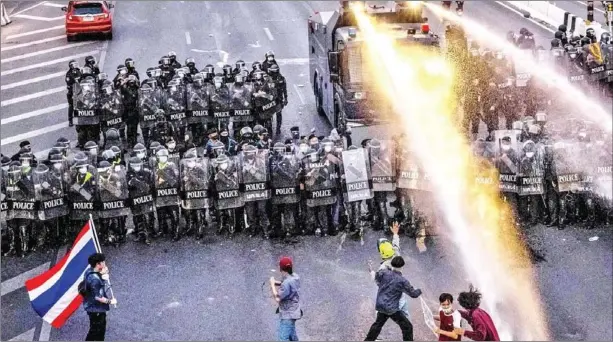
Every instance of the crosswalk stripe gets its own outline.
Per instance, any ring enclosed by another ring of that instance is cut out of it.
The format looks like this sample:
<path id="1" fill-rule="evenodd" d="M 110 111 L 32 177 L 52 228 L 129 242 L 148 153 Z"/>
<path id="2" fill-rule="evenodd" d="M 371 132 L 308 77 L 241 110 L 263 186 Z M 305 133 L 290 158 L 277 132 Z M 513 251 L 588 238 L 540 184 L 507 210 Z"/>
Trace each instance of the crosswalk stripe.
<path id="1" fill-rule="evenodd" d="M 50 49 L 37 51 L 4 59 L 0 59 L 0 63 L 5 63 L 24 59 L 61 50 L 97 43 L 99 43 L 95 41 L 87 41 L 85 42 L 75 43 L 52 48 Z"/>
<path id="2" fill-rule="evenodd" d="M 47 2 L 43 4 L 45 5 L 44 6 L 60 8 L 67 6 L 63 4 L 60 4 Z"/>
<path id="3" fill-rule="evenodd" d="M 35 64 L 25 66 L 0 72 L 0 76 L 5 76 L 20 72 L 38 68 L 49 66 L 55 64 L 57 64 L 75 59 L 81 58 L 90 55 L 95 55 L 99 53 L 98 49 L 93 51 L 91 51 L 75 55 L 63 57 L 58 59 L 53 60 Z"/>
<path id="4" fill-rule="evenodd" d="M 34 341 L 34 336 L 36 329 L 37 328 L 33 328 L 19 335 L 12 338 L 13 339 L 8 340 L 9 342 L 16 341 Z"/>
<path id="5" fill-rule="evenodd" d="M 64 29 L 65 29 L 65 25 L 59 25 L 53 27 L 36 30 L 23 33 L 16 34 L 14 35 L 10 35 L 6 37 L 6 40 L 10 40 L 16 38 L 42 33 L 55 30 Z"/>
<path id="6" fill-rule="evenodd" d="M 63 72 L 59 72 L 29 79 L 5 85 L 0 86 L 0 90 L 6 90 L 21 86 L 38 82 L 58 77 L 64 76 L 65 72 L 61 71 Z"/>
<path id="7" fill-rule="evenodd" d="M 43 273 L 44 272 L 49 269 L 50 263 L 51 262 L 47 262 L 37 267 L 25 272 L 18 275 L 1 283 L 1 297 L 16 290 L 23 287 L 26 280 Z"/>
<path id="8" fill-rule="evenodd" d="M 14 104 L 45 96 L 57 93 L 64 91 L 66 91 L 66 87 L 64 86 L 48 89 L 44 91 L 39 92 L 30 94 L 15 98 L 3 101 L 0 103 L 0 107 L 2 107 Z"/>
<path id="9" fill-rule="evenodd" d="M 49 42 L 64 39 L 67 37 L 65 35 L 61 35 L 59 36 L 51 37 L 39 40 L 21 44 L 6 46 L 7 47 L 2 47 L 2 52 L 7 51 L 9 51 L 21 48 L 30 46 L 43 44 Z"/>
<path id="10" fill-rule="evenodd" d="M 32 15 L 19 14 L 13 16 L 16 17 L 24 19 L 29 19 L 33 20 L 49 22 L 49 21 L 53 21 L 63 19 L 66 17 L 64 15 L 56 17 L 49 18 L 49 17 L 34 16 Z"/>
<path id="11" fill-rule="evenodd" d="M 25 113 L 17 115 L 4 118 L 0 121 L 0 125 L 4 125 L 38 116 L 50 113 L 64 109 L 68 108 L 68 103 L 63 103 L 65 104 L 61 104 L 40 109 Z"/>
<path id="12" fill-rule="evenodd" d="M 307 58 L 291 58 L 287 59 L 279 59 L 276 61 L 280 64 L 278 65 L 298 65 L 307 64 L 309 63 L 309 59 Z"/>
<path id="13" fill-rule="evenodd" d="M 30 139 L 44 134 L 53 132 L 68 127 L 68 121 L 66 121 L 61 123 L 53 125 L 43 128 L 24 133 L 18 135 L 3 139 L 0 142 L 0 146 L 11 144 L 17 142 Z"/>

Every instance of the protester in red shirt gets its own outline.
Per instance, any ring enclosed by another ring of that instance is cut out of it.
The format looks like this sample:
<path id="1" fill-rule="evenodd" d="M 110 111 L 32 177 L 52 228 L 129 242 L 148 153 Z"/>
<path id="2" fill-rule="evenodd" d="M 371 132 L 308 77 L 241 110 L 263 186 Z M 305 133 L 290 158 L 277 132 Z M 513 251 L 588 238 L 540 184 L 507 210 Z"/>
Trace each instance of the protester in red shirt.
<path id="1" fill-rule="evenodd" d="M 440 308 L 439 309 L 439 315 L 433 317 L 435 320 L 440 322 L 439 328 L 434 332 L 439 335 L 438 341 L 461 341 L 461 335 L 457 333 L 457 329 L 461 328 L 460 324 L 462 319 L 461 314 L 452 308 L 453 296 L 448 293 L 442 293 L 439 297 Z"/>
<path id="2" fill-rule="evenodd" d="M 467 311 L 459 310 L 462 317 L 471 325 L 472 331 L 466 331 L 462 328 L 456 329 L 456 332 L 475 341 L 500 341 L 500 339 L 496 328 L 491 318 L 487 312 L 479 308 L 480 302 L 482 295 L 470 285 L 469 291 L 460 293 L 458 297 L 458 303 Z"/>

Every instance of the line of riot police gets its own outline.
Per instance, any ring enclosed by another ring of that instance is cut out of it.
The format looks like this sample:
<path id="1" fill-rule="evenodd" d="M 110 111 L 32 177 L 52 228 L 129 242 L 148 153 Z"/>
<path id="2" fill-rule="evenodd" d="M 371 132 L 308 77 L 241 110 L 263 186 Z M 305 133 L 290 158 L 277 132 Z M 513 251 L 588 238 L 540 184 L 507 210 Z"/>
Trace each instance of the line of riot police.
<path id="1" fill-rule="evenodd" d="M 282 125 L 282 110 L 288 103 L 286 80 L 281 73 L 272 51 L 267 52 L 265 62 L 254 62 L 250 71 L 243 61 L 237 61 L 235 67 L 224 65 L 221 73 L 216 73 L 215 66 L 208 64 L 199 72 L 192 57 L 188 58 L 184 67 L 176 59 L 176 53 L 172 52 L 161 58 L 158 66 L 146 69 L 147 79 L 141 81 L 133 60 L 129 58 L 117 68 L 117 74 L 113 80 L 109 80 L 108 75 L 100 72 L 93 56 L 86 57 L 84 68 L 80 68 L 75 60 L 69 61 L 69 70 L 66 75 L 69 126 L 75 126 L 78 134 L 77 147 L 83 148 L 87 141 L 99 142 L 103 132 L 103 147 L 110 138 L 115 139 L 117 132 L 123 147 L 134 146 L 137 142 L 139 125 L 146 147 L 154 140 L 165 143 L 171 138 L 179 144 L 200 146 L 204 142 L 202 138 L 208 128 L 226 126 L 232 131 L 247 126 L 251 127 L 256 123 L 264 126 L 272 133 L 272 121 L 275 117 L 277 135 Z"/>

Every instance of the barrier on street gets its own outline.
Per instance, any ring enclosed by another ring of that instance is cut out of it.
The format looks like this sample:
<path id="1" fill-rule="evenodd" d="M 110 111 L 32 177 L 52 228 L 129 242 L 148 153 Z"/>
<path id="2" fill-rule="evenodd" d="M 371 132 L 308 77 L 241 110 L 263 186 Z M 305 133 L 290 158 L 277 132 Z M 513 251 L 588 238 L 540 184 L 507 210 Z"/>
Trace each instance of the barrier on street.
<path id="1" fill-rule="evenodd" d="M 557 29 L 558 26 L 563 24 L 567 26 L 569 32 L 574 36 L 585 35 L 587 28 L 593 28 L 598 38 L 602 33 L 609 30 L 603 28 L 601 24 L 596 22 L 591 22 L 588 26 L 585 19 L 574 15 L 562 9 L 547 1 L 507 1 L 508 3 L 521 10 L 528 13 L 533 18 L 544 22 L 552 26 Z"/>
<path id="2" fill-rule="evenodd" d="M 4 26 L 9 24 L 12 22 L 5 7 L 4 3 L 0 2 L 1 14 L 1 26 Z"/>

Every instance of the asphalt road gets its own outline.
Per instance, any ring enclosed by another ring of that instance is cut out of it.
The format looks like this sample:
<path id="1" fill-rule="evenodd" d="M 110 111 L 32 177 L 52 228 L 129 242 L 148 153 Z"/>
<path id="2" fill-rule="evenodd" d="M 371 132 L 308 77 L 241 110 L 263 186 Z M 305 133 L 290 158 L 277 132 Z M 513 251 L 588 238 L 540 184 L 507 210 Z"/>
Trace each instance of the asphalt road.
<path id="1" fill-rule="evenodd" d="M 107 340 L 241 340 L 268 340 L 276 338 L 274 304 L 263 284 L 272 274 L 279 256 L 289 254 L 295 259 L 297 272 L 302 276 L 305 317 L 298 325 L 300 338 L 320 340 L 362 340 L 374 317 L 375 287 L 368 278 L 365 261 L 378 258 L 374 245 L 378 235 L 368 233 L 364 245 L 348 239 L 339 251 L 339 237 L 306 238 L 295 246 L 241 237 L 232 242 L 214 236 L 202 245 L 187 239 L 174 244 L 161 241 L 148 248 L 133 244 L 106 250 L 119 306 L 109 314 Z M 205 2 L 123 2 L 117 2 L 114 14 L 114 40 L 109 42 L 88 40 L 68 44 L 62 36 L 59 2 L 21 7 L 13 12 L 13 23 L 1 30 L 1 151 L 6 154 L 16 153 L 21 139 L 31 140 L 35 152 L 44 151 L 61 135 L 75 141 L 75 131 L 67 126 L 64 90 L 51 91 L 64 86 L 63 76 L 70 58 L 76 58 L 82 63 L 87 53 L 96 56 L 107 73 L 114 75 L 115 67 L 129 57 L 134 58 L 139 72 L 143 75 L 147 66 L 156 65 L 160 56 L 174 49 L 182 63 L 189 56 L 195 57 L 199 68 L 208 63 L 262 60 L 266 50 L 274 50 L 288 81 L 289 105 L 284 111 L 284 131 L 297 124 L 304 132 L 314 128 L 323 136 L 331 129 L 326 120 L 316 114 L 308 76 L 306 18 L 315 11 L 335 9 L 337 2 Z M 533 233 L 543 238 L 548 260 L 537 266 L 537 278 L 548 314 L 553 338 L 557 340 L 611 340 L 612 270 L 611 227 L 589 232 L 577 228 L 561 231 L 540 227 Z M 1 341 L 19 336 L 39 340 L 80 340 L 86 333 L 87 317 L 81 310 L 60 330 L 48 330 L 31 310 L 24 287 L 2 295 Z M 444 254 L 428 257 L 411 254 L 411 242 L 407 239 L 402 241 L 404 252 L 410 259 L 404 271 L 413 283 L 424 290 L 429 300 L 434 300 L 442 290 L 457 294 L 470 281 L 454 275 L 442 282 L 437 274 L 454 273 L 454 261 Z M 507 31 L 528 27 L 545 46 L 553 33 L 496 2 L 466 3 L 465 15 L 478 21 L 504 38 Z M 14 284 L 28 271 L 55 262 L 56 253 L 34 254 L 24 259 L 2 258 L 2 286 Z M 418 302 L 413 302 L 412 315 L 418 340 L 433 339 L 423 322 Z M 387 340 L 400 338 L 400 332 L 390 323 L 381 337 Z M 599 241 L 589 242 L 587 238 L 598 235 Z M 431 20 L 434 32 L 437 23 Z"/>

